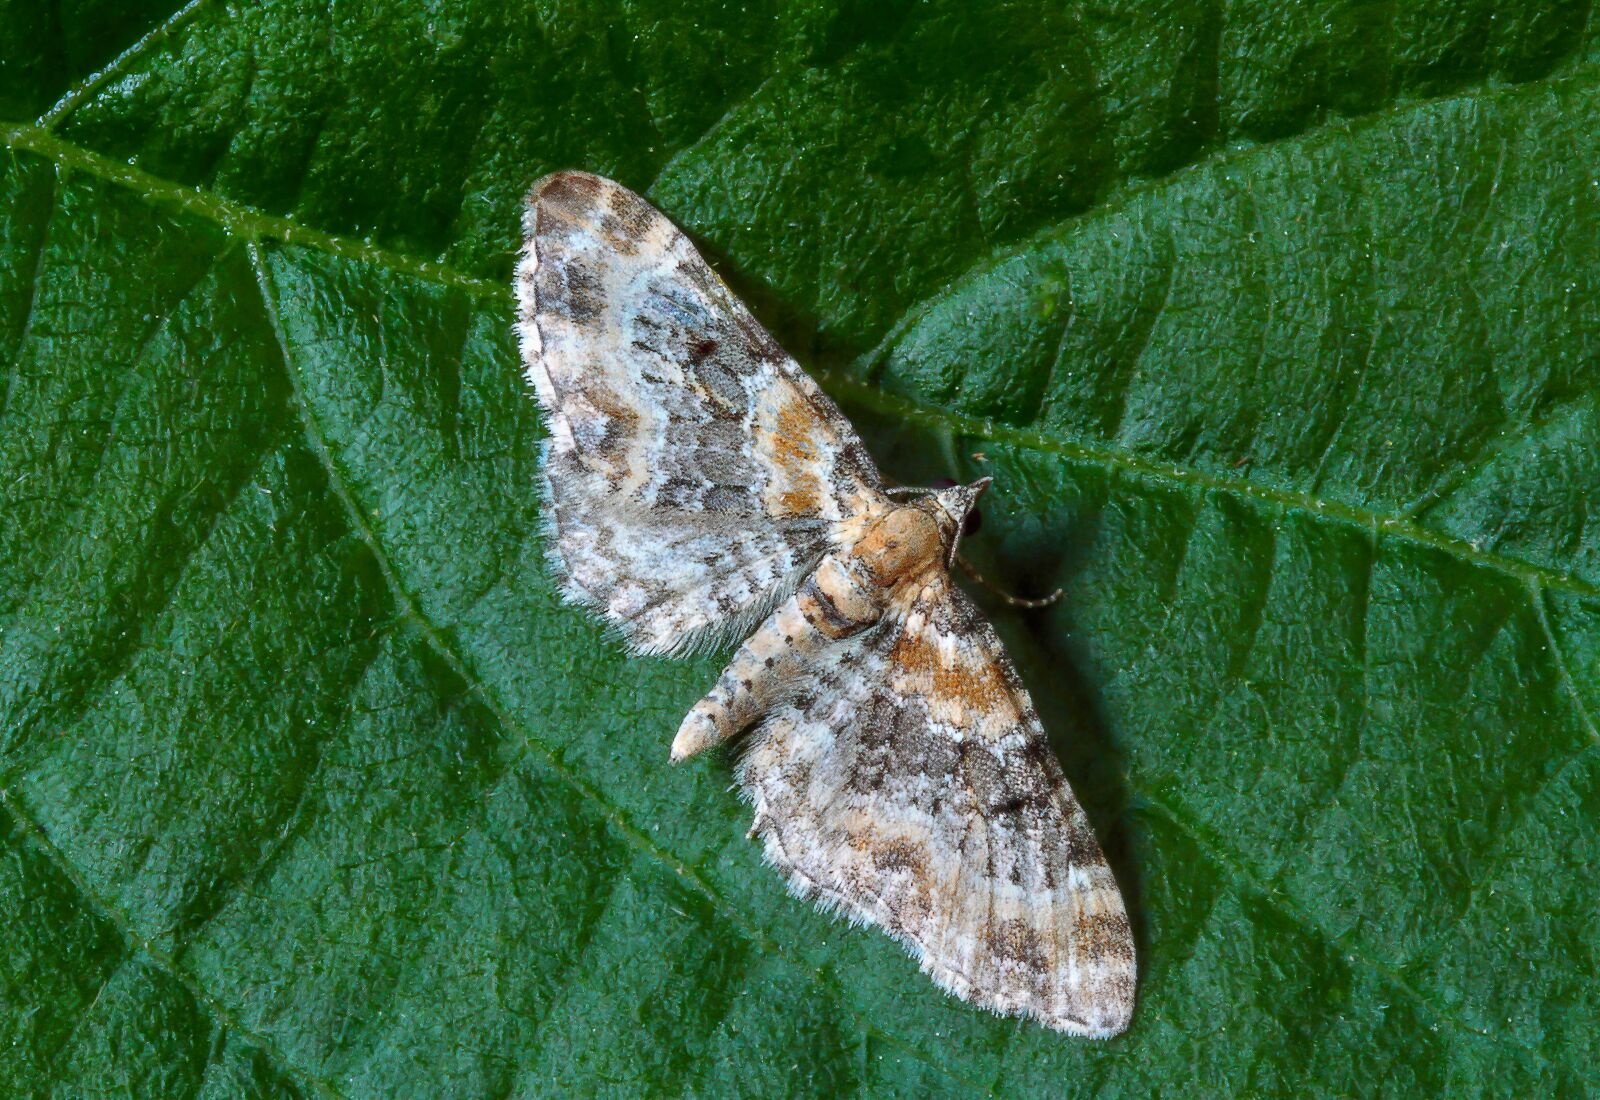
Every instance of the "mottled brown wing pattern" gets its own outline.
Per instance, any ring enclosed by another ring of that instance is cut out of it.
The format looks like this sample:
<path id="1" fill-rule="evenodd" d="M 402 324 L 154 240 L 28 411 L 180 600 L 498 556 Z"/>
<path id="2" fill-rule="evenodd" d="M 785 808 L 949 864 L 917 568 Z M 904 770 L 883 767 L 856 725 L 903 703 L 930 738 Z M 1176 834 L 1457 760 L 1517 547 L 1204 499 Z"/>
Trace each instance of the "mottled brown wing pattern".
<path id="1" fill-rule="evenodd" d="M 1133 1011 L 1135 982 L 1134 943 L 1118 887 L 1083 813 L 1052 754 L 1030 700 L 991 627 L 964 596 L 942 576 L 869 629 L 815 653 L 783 702 L 750 734 L 737 773 L 770 861 L 788 874 L 792 888 L 856 919 L 875 923 L 904 942 L 927 973 L 948 991 L 1000 1013 L 1026 1015 L 1064 1032 L 1102 1038 L 1124 1030 Z"/>
<path id="2" fill-rule="evenodd" d="M 842 414 L 746 311 L 678 229 L 637 195 L 608 180 L 566 171 L 544 178 L 531 192 L 524 217 L 525 245 L 517 273 L 518 329 L 526 373 L 546 414 L 545 512 L 550 545 L 568 596 L 600 612 L 640 652 L 675 652 L 737 639 L 790 592 L 832 542 L 836 523 L 878 499 L 881 478 Z"/>
<path id="3" fill-rule="evenodd" d="M 746 638 L 723 675 L 683 721 L 671 752 L 682 761 L 753 727 L 736 770 L 768 857 L 801 893 L 897 936 L 944 989 L 1000 1013 L 1027 1015 L 1064 1032 L 1105 1038 L 1127 1026 L 1134 999 L 1134 944 L 1119 892 L 1086 819 L 1051 753 L 1030 700 L 989 625 L 947 576 L 965 519 L 987 482 L 891 499 L 847 421 L 750 316 L 676 228 L 638 196 L 609 181 L 571 171 L 543 179 L 529 197 L 516 284 L 524 368 L 547 415 L 543 476 L 548 547 L 568 596 L 596 610 L 640 652 L 673 652 Z"/>

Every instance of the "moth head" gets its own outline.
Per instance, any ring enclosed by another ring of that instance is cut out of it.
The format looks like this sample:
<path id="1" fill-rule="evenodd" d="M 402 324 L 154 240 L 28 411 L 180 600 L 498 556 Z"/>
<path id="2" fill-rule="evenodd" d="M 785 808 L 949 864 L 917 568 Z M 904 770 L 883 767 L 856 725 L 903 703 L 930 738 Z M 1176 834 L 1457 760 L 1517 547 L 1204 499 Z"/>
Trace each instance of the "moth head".
<path id="1" fill-rule="evenodd" d="M 985 477 L 968 485 L 953 485 L 935 490 L 925 497 L 939 526 L 942 539 L 946 548 L 946 566 L 953 566 L 961 537 L 975 528 L 975 524 L 969 526 L 969 518 L 975 518 L 975 508 L 978 499 L 992 482 L 992 478 Z"/>

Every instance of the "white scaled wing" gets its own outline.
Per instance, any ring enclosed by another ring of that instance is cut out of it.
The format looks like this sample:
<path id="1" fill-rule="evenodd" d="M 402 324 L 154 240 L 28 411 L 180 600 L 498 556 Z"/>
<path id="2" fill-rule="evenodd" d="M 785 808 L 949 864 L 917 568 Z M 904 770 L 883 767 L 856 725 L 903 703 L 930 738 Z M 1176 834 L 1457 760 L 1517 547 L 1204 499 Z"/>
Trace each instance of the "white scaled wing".
<path id="1" fill-rule="evenodd" d="M 517 272 L 518 328 L 526 375 L 534 386 L 550 432 L 543 467 L 550 548 L 570 597 L 601 612 L 641 652 L 676 652 L 737 638 L 788 594 L 827 548 L 835 520 L 861 510 L 879 491 L 879 475 L 838 409 L 761 328 L 674 226 L 643 199 L 615 182 L 565 171 L 538 182 L 525 208 L 525 246 Z"/>
<path id="2" fill-rule="evenodd" d="M 941 987 L 996 1012 L 1030 1016 L 1058 1031 L 1104 1038 L 1126 1029 L 1134 1006 L 1135 948 L 1120 892 L 1084 815 L 1052 754 L 1029 699 L 989 625 L 946 577 L 875 626 L 817 653 L 782 704 L 752 733 L 737 772 L 770 862 L 787 872 L 797 892 L 882 928 L 903 941 Z"/>

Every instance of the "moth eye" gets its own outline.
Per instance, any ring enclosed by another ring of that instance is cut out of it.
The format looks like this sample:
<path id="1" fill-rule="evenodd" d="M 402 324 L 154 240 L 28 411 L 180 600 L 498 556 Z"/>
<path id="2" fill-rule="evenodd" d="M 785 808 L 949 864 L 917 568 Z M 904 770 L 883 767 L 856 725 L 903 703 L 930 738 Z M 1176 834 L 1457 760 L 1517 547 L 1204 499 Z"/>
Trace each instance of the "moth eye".
<path id="1" fill-rule="evenodd" d="M 962 536 L 969 537 L 975 534 L 982 528 L 982 516 L 981 509 L 975 504 L 969 511 L 963 523 Z M 958 486 L 959 482 L 949 478 L 937 478 L 932 483 L 932 488 L 941 490 Z"/>

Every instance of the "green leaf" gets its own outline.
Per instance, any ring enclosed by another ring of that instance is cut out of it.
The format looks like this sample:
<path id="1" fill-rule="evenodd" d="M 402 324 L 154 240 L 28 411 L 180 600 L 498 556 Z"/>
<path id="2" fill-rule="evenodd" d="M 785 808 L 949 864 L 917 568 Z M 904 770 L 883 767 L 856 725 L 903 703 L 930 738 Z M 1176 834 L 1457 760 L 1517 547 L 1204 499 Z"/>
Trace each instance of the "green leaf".
<path id="1" fill-rule="evenodd" d="M 843 4 L 240 5 L 0 5 L 0 349 L 0 913 L 0 1094 L 25 1096 L 1052 1095 L 1581 1093 L 1599 1055 L 1600 887 L 1600 527 L 1600 65 L 1587 4 Z M 1067 590 L 1047 613 L 994 612 L 1129 896 L 1142 957 L 1140 1010 L 1125 1037 L 1094 1045 L 977 1012 L 939 994 L 887 938 L 816 915 L 760 864 L 722 759 L 669 768 L 666 743 L 718 663 L 627 660 L 591 621 L 555 600 L 537 532 L 537 416 L 518 376 L 507 288 L 521 193 L 543 171 L 571 165 L 650 191 L 844 404 L 895 477 L 996 476 L 978 556 L 990 576 L 1027 594 Z"/>

